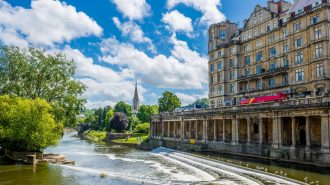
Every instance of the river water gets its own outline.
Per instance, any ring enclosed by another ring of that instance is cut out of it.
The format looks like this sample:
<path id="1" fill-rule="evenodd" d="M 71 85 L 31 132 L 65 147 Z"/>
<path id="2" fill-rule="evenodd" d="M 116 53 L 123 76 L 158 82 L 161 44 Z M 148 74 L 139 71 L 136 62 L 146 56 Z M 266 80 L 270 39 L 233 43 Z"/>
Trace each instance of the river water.
<path id="1" fill-rule="evenodd" d="M 319 184 L 330 184 L 330 171 L 326 169 L 322 169 L 303 168 L 291 165 L 287 166 L 272 162 L 263 162 L 258 160 L 254 161 L 246 158 L 220 155 L 204 154 L 193 154 L 192 156 L 179 153 L 176 155 L 163 155 L 119 145 L 110 145 L 103 143 L 96 143 L 86 140 L 78 138 L 75 133 L 66 133 L 58 146 L 46 150 L 47 153 L 60 153 L 65 155 L 67 159 L 76 161 L 74 165 L 39 164 L 36 166 L 24 165 L 10 162 L 0 157 L 0 184 L 17 185 L 21 184 L 26 185 L 55 185 L 59 184 L 70 185 L 75 185 L 80 184 L 84 185 L 115 184 L 121 185 L 146 184 L 251 184 L 255 182 L 263 184 L 291 184 L 283 182 L 281 183 L 280 179 L 265 176 L 261 178 L 259 172 L 251 172 L 245 169 L 240 175 L 235 174 L 235 170 L 241 170 L 239 166 L 251 168 L 258 171 L 266 171 L 275 174 L 275 172 L 286 174 L 288 177 L 302 181 L 307 177 L 309 183 L 319 181 Z M 228 171 L 224 170 L 216 172 L 215 165 L 219 165 L 219 169 L 221 164 L 229 163 L 236 164 L 236 168 Z M 221 162 L 207 164 L 208 159 Z M 106 177 L 101 177 L 100 173 L 106 174 Z M 185 162 L 188 159 L 193 162 Z"/>

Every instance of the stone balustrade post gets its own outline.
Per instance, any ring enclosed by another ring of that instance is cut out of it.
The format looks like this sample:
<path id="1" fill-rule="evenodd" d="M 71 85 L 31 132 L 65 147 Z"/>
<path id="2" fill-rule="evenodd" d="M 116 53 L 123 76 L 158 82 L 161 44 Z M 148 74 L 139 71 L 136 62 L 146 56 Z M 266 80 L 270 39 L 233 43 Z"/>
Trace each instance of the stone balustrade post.
<path id="1" fill-rule="evenodd" d="M 292 147 L 294 148 L 296 145 L 296 121 L 295 117 L 291 117 L 292 120 L 291 124 L 292 122 Z"/>
<path id="2" fill-rule="evenodd" d="M 329 123 L 329 116 L 327 115 L 325 115 L 321 117 L 321 143 L 322 147 L 321 145 L 321 150 L 326 153 L 329 153 L 330 152 L 329 141 L 330 137 L 329 139 L 329 132 L 330 128 Z"/>

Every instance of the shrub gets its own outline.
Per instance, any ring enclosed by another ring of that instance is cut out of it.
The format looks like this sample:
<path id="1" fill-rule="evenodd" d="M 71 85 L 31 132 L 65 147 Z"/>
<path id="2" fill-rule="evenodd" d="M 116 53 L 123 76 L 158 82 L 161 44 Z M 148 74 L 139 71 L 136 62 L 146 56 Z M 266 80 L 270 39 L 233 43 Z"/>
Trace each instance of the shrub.
<path id="1" fill-rule="evenodd" d="M 125 113 L 120 112 L 116 112 L 113 119 L 110 122 L 111 128 L 117 131 L 118 132 L 125 132 L 123 131 L 127 130 L 129 123 L 128 119 Z"/>
<path id="2" fill-rule="evenodd" d="M 135 129 L 135 133 L 149 133 L 150 127 L 150 123 L 141 123 L 143 124 L 138 124 Z"/>

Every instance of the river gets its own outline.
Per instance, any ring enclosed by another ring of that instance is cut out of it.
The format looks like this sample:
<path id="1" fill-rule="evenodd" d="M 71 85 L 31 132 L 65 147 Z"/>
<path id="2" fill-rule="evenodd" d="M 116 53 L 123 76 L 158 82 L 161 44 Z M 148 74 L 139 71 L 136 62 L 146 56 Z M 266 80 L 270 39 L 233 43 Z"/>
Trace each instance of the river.
<path id="1" fill-rule="evenodd" d="M 119 145 L 110 145 L 103 143 L 96 143 L 76 137 L 76 133 L 66 133 L 57 147 L 49 148 L 44 152 L 51 153 L 60 153 L 65 155 L 67 159 L 75 161 L 76 165 L 39 164 L 35 166 L 25 165 L 10 162 L 0 157 L 0 184 L 17 185 L 21 184 L 26 185 L 75 185 L 80 184 L 84 185 L 115 184 L 121 185 L 140 184 L 251 184 L 256 182 L 256 184 L 291 184 L 276 177 L 276 171 L 284 177 L 284 173 L 288 177 L 302 181 L 307 177 L 309 182 L 319 182 L 319 184 L 329 184 L 330 176 L 330 170 L 324 169 L 305 167 L 290 165 L 285 165 L 273 162 L 263 162 L 259 160 L 253 160 L 246 158 L 221 155 L 203 154 L 194 154 L 190 155 L 183 153 L 175 153 L 171 154 L 157 153 L 146 151 Z M 274 177 L 265 175 L 265 170 L 275 175 Z M 100 173 L 106 174 L 106 177 L 100 177 Z M 247 166 L 255 171 L 247 170 Z M 226 163 L 236 164 L 227 166 Z"/>

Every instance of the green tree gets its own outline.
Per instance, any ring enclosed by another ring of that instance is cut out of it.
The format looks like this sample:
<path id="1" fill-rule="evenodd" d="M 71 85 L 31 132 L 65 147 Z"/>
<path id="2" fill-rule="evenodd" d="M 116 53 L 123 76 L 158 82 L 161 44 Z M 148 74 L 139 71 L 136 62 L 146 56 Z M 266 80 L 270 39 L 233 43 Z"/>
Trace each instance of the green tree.
<path id="1" fill-rule="evenodd" d="M 86 100 L 79 98 L 85 90 L 85 86 L 80 82 L 74 79 L 76 67 L 74 62 L 69 60 L 62 54 L 47 54 L 42 50 L 37 49 L 30 47 L 26 49 L 21 49 L 17 47 L 2 47 L 0 50 L 0 94 L 9 94 L 32 99 L 42 98 L 51 104 L 55 120 L 63 123 L 67 126 L 74 126 L 77 122 L 76 117 Z"/>
<path id="2" fill-rule="evenodd" d="M 38 98 L 34 99 L 28 99 L 24 98 L 5 95 L 6 96 L 0 96 L 0 139 L 4 148 L 16 151 L 41 151 L 47 147 L 56 145 L 61 137 L 63 133 L 63 125 L 60 123 L 55 121 L 54 117 L 52 113 L 52 107 L 49 103 L 44 100 Z"/>
<path id="3" fill-rule="evenodd" d="M 150 122 L 150 118 L 153 113 L 153 110 L 151 106 L 147 105 L 141 105 L 139 108 L 137 117 L 138 117 L 141 122 Z"/>
<path id="4" fill-rule="evenodd" d="M 151 105 L 151 106 L 153 113 L 154 114 L 158 114 L 159 112 L 159 105 Z"/>
<path id="5" fill-rule="evenodd" d="M 202 98 L 204 99 L 199 99 L 193 103 L 188 106 L 195 106 L 197 108 L 202 108 L 204 109 L 209 107 L 209 102 L 208 98 Z"/>
<path id="6" fill-rule="evenodd" d="M 115 110 L 115 112 L 121 112 L 125 113 L 127 117 L 131 117 L 133 115 L 132 112 L 132 107 L 128 104 L 122 101 L 121 101 L 117 103 L 114 108 Z"/>
<path id="7" fill-rule="evenodd" d="M 116 112 L 113 119 L 110 122 L 111 128 L 116 131 L 118 132 L 122 132 L 128 129 L 129 125 L 129 121 L 125 113 L 121 112 Z"/>
<path id="8" fill-rule="evenodd" d="M 105 122 L 108 123 L 109 123 L 112 118 L 114 117 L 114 109 L 113 109 L 110 107 L 106 113 L 106 115 Z"/>
<path id="9" fill-rule="evenodd" d="M 159 108 L 159 112 L 174 111 L 175 109 L 176 108 L 181 106 L 181 102 L 179 98 L 174 94 L 172 92 L 166 91 L 162 94 L 162 97 L 158 100 Z"/>

